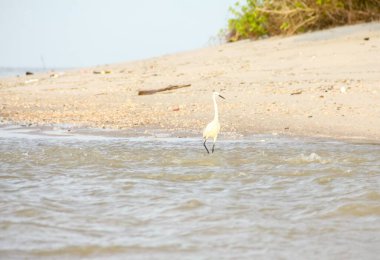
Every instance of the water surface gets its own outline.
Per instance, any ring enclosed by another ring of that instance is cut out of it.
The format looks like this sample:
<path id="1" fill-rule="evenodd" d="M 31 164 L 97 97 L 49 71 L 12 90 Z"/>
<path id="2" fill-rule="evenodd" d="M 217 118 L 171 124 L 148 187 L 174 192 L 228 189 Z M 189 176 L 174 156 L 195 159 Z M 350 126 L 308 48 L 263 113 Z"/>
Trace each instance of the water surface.
<path id="1" fill-rule="evenodd" d="M 237 139 L 219 140 L 214 155 L 207 155 L 200 140 L 195 138 L 147 137 L 124 137 L 120 135 L 73 134 L 63 130 L 33 134 L 29 130 L 1 127 L 0 132 L 0 258 L 31 258 L 127 258 L 236 259 L 377 259 L 380 249 L 380 146 L 371 144 L 356 144 L 327 140 L 291 138 L 276 136 L 254 136 Z"/>

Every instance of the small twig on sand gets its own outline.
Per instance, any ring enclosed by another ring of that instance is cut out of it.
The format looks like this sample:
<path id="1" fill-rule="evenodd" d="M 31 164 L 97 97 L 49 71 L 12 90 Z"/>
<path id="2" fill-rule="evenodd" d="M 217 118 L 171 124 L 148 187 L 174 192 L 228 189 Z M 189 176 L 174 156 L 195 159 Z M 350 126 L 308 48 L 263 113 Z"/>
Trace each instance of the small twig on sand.
<path id="1" fill-rule="evenodd" d="M 192 85 L 190 84 L 185 84 L 181 85 L 171 85 L 167 87 L 158 89 L 146 90 L 140 90 L 138 91 L 138 95 L 150 95 L 154 94 L 158 92 L 161 92 L 166 91 L 173 90 L 186 87 L 190 87 Z"/>
<path id="2" fill-rule="evenodd" d="M 303 91 L 301 90 L 297 90 L 293 92 L 289 95 L 297 95 L 302 94 Z"/>

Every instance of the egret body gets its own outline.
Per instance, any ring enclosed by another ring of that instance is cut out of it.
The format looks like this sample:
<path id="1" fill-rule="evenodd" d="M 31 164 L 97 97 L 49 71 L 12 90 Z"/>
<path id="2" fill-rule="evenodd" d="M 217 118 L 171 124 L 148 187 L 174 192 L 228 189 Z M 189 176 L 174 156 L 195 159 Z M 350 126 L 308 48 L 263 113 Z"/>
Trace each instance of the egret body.
<path id="1" fill-rule="evenodd" d="M 224 99 L 226 99 L 217 92 L 213 92 L 212 97 L 214 105 L 214 112 L 215 110 L 214 118 L 206 127 L 203 132 L 204 143 L 203 144 L 208 154 L 209 152 L 209 151 L 206 145 L 206 142 L 208 138 L 213 138 L 212 154 L 214 151 L 215 143 L 217 139 L 218 134 L 220 130 L 220 125 L 218 117 L 218 109 L 216 99 L 217 95 L 218 96 Z"/>

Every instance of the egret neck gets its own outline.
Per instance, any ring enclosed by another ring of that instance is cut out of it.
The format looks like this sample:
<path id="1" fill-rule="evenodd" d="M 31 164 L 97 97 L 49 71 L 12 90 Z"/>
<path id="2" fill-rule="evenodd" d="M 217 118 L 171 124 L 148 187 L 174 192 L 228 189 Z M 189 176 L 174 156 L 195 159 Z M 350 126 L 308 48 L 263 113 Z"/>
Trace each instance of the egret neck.
<path id="1" fill-rule="evenodd" d="M 216 100 L 216 96 L 214 93 L 213 97 L 214 107 L 215 114 L 214 115 L 214 121 L 218 121 L 218 109 Z"/>

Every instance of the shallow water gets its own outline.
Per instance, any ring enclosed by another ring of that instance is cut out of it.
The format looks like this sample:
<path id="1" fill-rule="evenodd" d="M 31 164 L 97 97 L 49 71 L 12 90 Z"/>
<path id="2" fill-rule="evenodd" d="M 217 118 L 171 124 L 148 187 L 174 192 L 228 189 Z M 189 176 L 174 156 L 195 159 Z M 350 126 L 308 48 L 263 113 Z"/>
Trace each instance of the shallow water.
<path id="1" fill-rule="evenodd" d="M 0 132 L 0 258 L 7 258 L 126 258 L 155 258 L 208 259 L 212 258 L 239 259 L 377 259 L 380 249 L 380 145 L 356 144 L 327 140 L 291 138 L 275 136 L 255 136 L 239 139 L 219 140 L 214 155 L 207 155 L 200 140 L 193 138 L 145 137 L 140 138 L 117 135 L 72 134 L 64 131 L 33 133 L 28 130 L 3 127 Z"/>

